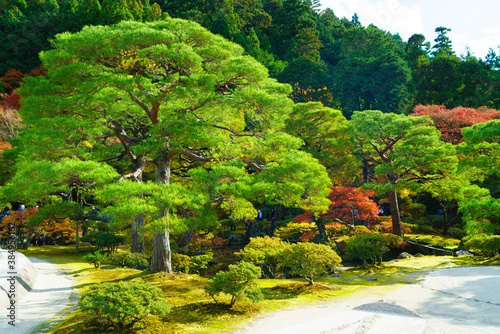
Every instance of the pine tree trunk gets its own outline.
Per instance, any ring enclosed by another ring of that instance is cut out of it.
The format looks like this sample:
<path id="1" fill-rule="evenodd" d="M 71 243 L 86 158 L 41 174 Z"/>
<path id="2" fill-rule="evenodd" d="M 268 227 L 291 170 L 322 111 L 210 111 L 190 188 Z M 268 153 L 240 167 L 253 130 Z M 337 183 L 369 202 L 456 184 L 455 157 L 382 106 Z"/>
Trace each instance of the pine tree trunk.
<path id="1" fill-rule="evenodd" d="M 165 226 L 164 232 L 155 234 L 153 240 L 153 249 L 150 267 L 152 272 L 163 272 L 170 273 L 172 272 L 171 263 L 171 251 L 169 239 L 169 228 Z M 156 167 L 155 176 L 155 183 L 168 185 L 170 181 L 170 160 L 167 155 L 167 152 L 161 152 L 154 161 Z M 168 215 L 167 217 L 167 224 L 168 222 Z"/>
<path id="2" fill-rule="evenodd" d="M 169 232 L 166 227 L 164 233 L 155 233 L 153 240 L 153 250 L 150 267 L 152 272 L 159 272 L 172 273 L 171 260 L 171 253 L 169 239 Z"/>
<path id="3" fill-rule="evenodd" d="M 326 241 L 328 244 L 330 241 L 330 240 L 327 232 L 323 221 L 318 219 L 317 218 L 316 223 L 317 227 L 320 234 L 324 241 Z"/>
<path id="4" fill-rule="evenodd" d="M 135 219 L 133 220 L 131 228 L 131 253 L 139 253 L 143 255 L 144 255 L 144 238 L 141 232 L 142 227 L 144 227 L 144 217 L 145 216 L 141 215 Z"/>
<path id="5" fill-rule="evenodd" d="M 403 237 L 402 228 L 400 214 L 396 190 L 390 190 L 387 192 L 388 196 L 390 205 L 391 214 L 393 229 L 393 234 Z"/>

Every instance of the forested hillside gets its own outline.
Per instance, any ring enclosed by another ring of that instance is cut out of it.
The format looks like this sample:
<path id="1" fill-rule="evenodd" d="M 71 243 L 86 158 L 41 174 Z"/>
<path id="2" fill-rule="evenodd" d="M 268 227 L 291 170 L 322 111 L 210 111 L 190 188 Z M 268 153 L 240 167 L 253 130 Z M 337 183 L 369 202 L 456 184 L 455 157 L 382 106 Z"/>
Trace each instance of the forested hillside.
<path id="1" fill-rule="evenodd" d="M 167 1 L 131 0 L 1 0 L 0 5 L 0 80 L 4 82 L 0 87 L 8 94 L 19 86 L 19 79 L 42 66 L 37 53 L 51 49 L 50 41 L 58 33 L 79 31 L 86 25 L 110 25 L 122 20 L 155 21 L 167 16 L 196 21 L 211 31 L 243 46 L 246 52 L 267 67 L 271 76 L 294 87 L 292 95 L 295 102 L 320 101 L 326 106 L 338 109 L 349 119 L 354 111 L 371 109 L 397 113 L 408 113 L 417 105 L 443 105 L 449 108 L 460 107 L 481 107 L 500 108 L 500 57 L 492 48 L 485 59 L 478 59 L 473 54 L 456 55 L 447 34 L 450 29 L 437 26 L 435 36 L 412 35 L 407 42 L 372 25 L 365 27 L 356 14 L 352 19 L 336 17 L 334 8 L 320 11 L 318 0 L 240 0 L 236 1 L 198 0 L 171 0 Z"/>

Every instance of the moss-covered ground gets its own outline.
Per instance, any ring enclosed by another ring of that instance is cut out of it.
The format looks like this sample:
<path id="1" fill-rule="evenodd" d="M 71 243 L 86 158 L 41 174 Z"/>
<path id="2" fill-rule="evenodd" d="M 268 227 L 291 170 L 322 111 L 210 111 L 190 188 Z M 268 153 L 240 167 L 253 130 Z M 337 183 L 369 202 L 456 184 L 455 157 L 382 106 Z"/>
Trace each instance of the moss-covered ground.
<path id="1" fill-rule="evenodd" d="M 64 273 L 74 278 L 79 294 L 85 292 L 92 284 L 125 280 L 142 280 L 158 286 L 163 290 L 171 306 L 170 312 L 163 320 L 150 315 L 137 323 L 125 333 L 231 333 L 258 316 L 289 307 L 330 302 L 356 294 L 383 294 L 404 284 L 417 283 L 424 274 L 432 270 L 452 266 L 483 265 L 500 265 L 500 258 L 484 258 L 468 256 L 458 257 L 443 257 L 429 256 L 386 262 L 381 266 L 374 266 L 366 268 L 344 268 L 335 275 L 331 274 L 318 279 L 314 285 L 310 287 L 303 279 L 260 279 L 259 284 L 265 299 L 258 303 L 237 302 L 233 308 L 216 305 L 203 289 L 208 278 L 196 275 L 180 274 L 168 275 L 152 273 L 133 269 L 119 268 L 104 264 L 98 270 L 82 258 L 90 249 L 84 249 L 78 254 L 74 254 L 74 248 L 62 246 L 44 246 L 22 251 L 26 256 L 35 256 L 58 265 Z M 104 328 L 77 309 L 57 325 L 49 329 L 47 333 L 65 334 L 70 333 L 111 333 L 115 331 L 111 328 Z"/>

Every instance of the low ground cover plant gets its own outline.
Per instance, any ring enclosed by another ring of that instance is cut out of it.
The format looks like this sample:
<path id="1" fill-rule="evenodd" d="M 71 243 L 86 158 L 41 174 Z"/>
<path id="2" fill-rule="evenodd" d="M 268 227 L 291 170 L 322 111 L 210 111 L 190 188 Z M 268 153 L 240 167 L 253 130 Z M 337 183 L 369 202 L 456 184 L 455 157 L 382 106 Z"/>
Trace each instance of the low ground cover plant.
<path id="1" fill-rule="evenodd" d="M 169 306 L 166 300 L 164 299 L 162 290 L 148 283 L 136 281 L 123 281 L 116 283 L 109 283 L 97 284 L 91 287 L 90 290 L 83 294 L 80 303 L 80 309 L 88 313 L 99 322 L 118 329 L 130 326 L 150 314 L 161 316 L 166 315 L 169 310 Z"/>

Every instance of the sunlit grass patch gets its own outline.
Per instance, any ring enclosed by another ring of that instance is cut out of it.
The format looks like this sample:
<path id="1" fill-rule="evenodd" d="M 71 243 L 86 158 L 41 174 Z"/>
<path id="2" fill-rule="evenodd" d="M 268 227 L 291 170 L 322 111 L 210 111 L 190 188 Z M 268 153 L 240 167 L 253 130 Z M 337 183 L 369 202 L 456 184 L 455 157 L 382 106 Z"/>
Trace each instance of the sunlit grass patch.
<path id="1" fill-rule="evenodd" d="M 455 238 L 444 236 L 438 235 L 416 234 L 405 234 L 405 238 L 433 247 L 448 249 L 456 249 L 460 244 L 460 240 Z"/>

